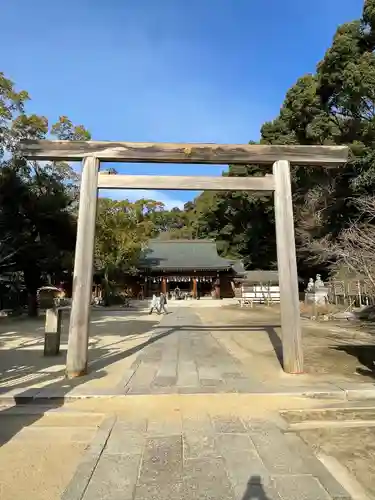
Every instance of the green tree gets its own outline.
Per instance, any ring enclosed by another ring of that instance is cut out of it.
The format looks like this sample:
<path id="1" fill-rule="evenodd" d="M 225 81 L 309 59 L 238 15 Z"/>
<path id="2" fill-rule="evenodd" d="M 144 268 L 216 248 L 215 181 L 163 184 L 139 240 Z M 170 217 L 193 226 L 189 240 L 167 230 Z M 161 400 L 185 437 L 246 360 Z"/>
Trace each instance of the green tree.
<path id="1" fill-rule="evenodd" d="M 333 247 L 341 240 L 358 216 L 358 201 L 374 191 L 375 183 L 375 11 L 375 0 L 366 0 L 361 19 L 339 26 L 330 47 L 314 73 L 302 76 L 287 93 L 279 114 L 272 122 L 265 123 L 261 130 L 261 144 L 288 144 L 321 145 L 346 144 L 350 147 L 350 160 L 346 166 L 335 169 L 312 168 L 295 166 L 292 170 L 294 213 L 297 238 L 297 254 L 300 276 L 307 278 L 316 271 L 329 270 L 331 263 L 324 260 L 327 239 Z M 272 199 L 256 199 L 246 194 L 234 193 L 215 194 L 198 217 L 198 233 L 202 236 L 213 236 L 223 243 L 223 252 L 243 257 L 248 267 L 271 266 L 275 259 L 273 208 Z M 258 166 L 242 167 L 231 166 L 228 175 L 256 175 L 267 172 Z M 324 243 L 320 251 L 319 241 Z"/>
<path id="2" fill-rule="evenodd" d="M 143 199 L 133 203 L 127 200 L 117 201 L 106 198 L 100 198 L 98 202 L 98 209 L 95 246 L 95 265 L 96 271 L 102 278 L 105 305 L 109 305 L 112 291 L 112 284 L 123 272 L 135 272 L 140 253 L 149 239 L 155 235 L 155 229 L 152 217 L 162 205 L 158 202 Z"/>
<path id="3" fill-rule="evenodd" d="M 267 197 L 244 192 L 226 192 L 222 193 L 206 192 L 198 197 L 195 204 L 195 221 L 193 222 L 197 236 L 201 238 L 210 238 L 216 240 L 219 253 L 226 257 L 236 259 L 242 259 L 247 268 L 274 268 L 276 257 L 276 250 L 273 211 L 272 205 Z M 263 175 L 266 171 L 255 165 L 231 165 L 224 176 L 236 176 Z"/>
<path id="4" fill-rule="evenodd" d="M 158 237 L 165 240 L 172 239 L 192 239 L 194 236 L 194 228 L 192 224 L 193 221 L 192 216 L 192 211 L 175 207 L 170 210 L 165 210 L 164 208 L 153 215 L 152 219 L 155 226 L 155 232 Z"/>
<path id="5" fill-rule="evenodd" d="M 17 92 L 13 83 L 1 73 L 0 83 L 0 238 L 11 243 L 12 262 L 8 269 L 21 272 L 28 292 L 29 300 L 29 315 L 37 314 L 36 292 L 40 285 L 46 281 L 57 280 L 70 268 L 75 242 L 75 222 L 73 206 L 77 199 L 77 176 L 71 167 L 63 162 L 42 163 L 24 160 L 19 150 L 19 142 L 23 139 L 41 139 L 46 137 L 47 133 L 55 134 L 57 138 L 88 139 L 90 134 L 81 126 L 76 127 L 65 117 L 60 117 L 58 123 L 49 128 L 46 117 L 25 114 L 25 105 L 29 97 L 26 91 Z"/>

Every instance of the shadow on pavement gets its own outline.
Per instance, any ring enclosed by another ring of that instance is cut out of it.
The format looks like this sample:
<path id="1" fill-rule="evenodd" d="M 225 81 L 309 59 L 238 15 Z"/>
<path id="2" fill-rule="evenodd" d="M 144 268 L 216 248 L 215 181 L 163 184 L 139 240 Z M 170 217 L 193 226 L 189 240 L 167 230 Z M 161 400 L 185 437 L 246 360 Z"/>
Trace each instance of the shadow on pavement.
<path id="1" fill-rule="evenodd" d="M 65 370 L 60 367 L 65 364 L 65 350 L 60 355 L 60 360 L 56 364 L 56 358 L 44 358 L 41 350 L 28 349 L 28 344 L 19 349 L 15 348 L 13 354 L 13 360 L 6 359 L 8 350 L 0 349 L 0 377 L 7 382 L 8 387 L 1 388 L 0 393 L 9 390 L 20 389 L 14 397 L 15 406 L 7 407 L 0 411 L 0 419 L 6 418 L 9 413 L 7 425 L 0 425 L 0 446 L 4 444 L 24 428 L 31 425 L 44 415 L 45 411 L 61 407 L 64 403 L 64 397 L 73 389 L 91 380 L 102 378 L 106 376 L 105 367 L 141 351 L 150 345 L 163 338 L 182 331 L 228 331 L 242 332 L 263 331 L 268 334 L 278 359 L 282 361 L 281 342 L 275 330 L 280 325 L 259 325 L 255 326 L 241 325 L 211 326 L 195 325 L 176 325 L 163 327 L 161 323 L 156 325 L 149 321 L 137 321 L 135 337 L 140 336 L 148 331 L 154 331 L 151 337 L 135 346 L 127 349 L 116 348 L 116 341 L 106 346 L 95 347 L 100 340 L 93 334 L 89 351 L 90 358 L 88 375 L 72 380 L 62 379 Z M 36 322 L 36 330 L 30 338 L 32 342 L 43 342 L 43 333 L 40 329 L 41 324 Z M 249 483 L 248 490 L 253 494 L 260 487 L 253 477 Z M 53 394 L 55 389 L 55 396 L 49 400 L 48 394 L 36 403 L 35 397 L 37 393 Z M 30 388 L 30 386 L 42 382 L 46 382 L 41 388 Z M 57 364 L 60 370 L 49 372 L 48 368 Z M 43 358 L 42 369 L 39 372 L 37 366 Z M 53 382 L 49 383 L 47 378 L 54 378 Z M 121 330 L 115 333 L 121 338 Z M 16 335 L 17 332 L 9 332 L 9 335 Z M 21 406 L 26 409 L 16 410 Z M 124 331 L 124 339 L 128 335 Z M 244 500 L 251 497 L 245 495 Z"/>
<path id="2" fill-rule="evenodd" d="M 142 350 L 148 346 L 163 338 L 168 336 L 181 329 L 178 327 L 174 327 L 167 329 L 160 326 L 152 328 L 155 330 L 161 329 L 166 330 L 162 332 L 154 334 L 154 335 L 144 342 L 136 346 L 113 355 L 106 356 L 102 356 L 90 363 L 89 367 L 92 368 L 99 369 L 104 367 L 108 365 L 126 358 Z"/>
<path id="3" fill-rule="evenodd" d="M 61 388 L 61 382 L 55 382 L 44 387 L 43 389 L 50 389 L 59 388 L 59 398 L 49 400 L 39 404 L 27 404 L 32 402 L 35 392 L 31 389 L 27 389 L 23 392 L 18 393 L 14 398 L 15 405 L 6 407 L 0 410 L 0 447 L 6 443 L 16 435 L 23 429 L 31 425 L 37 421 L 43 416 L 45 412 L 61 407 L 64 403 L 64 397 L 71 389 L 71 387 Z M 104 377 L 105 373 L 95 373 L 90 377 L 97 379 Z M 74 386 L 78 386 L 82 382 L 76 382 Z"/>
<path id="4" fill-rule="evenodd" d="M 30 426 L 44 416 L 45 412 L 60 408 L 64 403 L 64 397 L 73 389 L 89 381 L 104 378 L 107 373 L 102 369 L 107 366 L 131 355 L 162 338 L 173 333 L 174 329 L 168 329 L 164 328 L 162 332 L 154 335 L 149 339 L 130 349 L 113 351 L 107 347 L 113 347 L 113 343 L 108 346 L 95 348 L 96 342 L 91 343 L 89 353 L 96 349 L 96 358 L 89 363 L 89 373 L 85 376 L 70 380 L 62 378 L 65 372 L 65 368 L 49 373 L 48 368 L 57 365 L 65 365 L 66 350 L 62 350 L 58 357 L 43 357 L 43 350 L 29 349 L 25 346 L 13 349 L 12 359 L 10 362 L 10 349 L 0 349 L 0 380 L 7 383 L 6 387 L 0 388 L 0 395 L 12 390 L 18 390 L 11 400 L 3 397 L 3 408 L 0 407 L 0 447 L 6 443 L 26 427 Z M 139 320 L 136 325 L 139 336 L 155 328 L 155 324 L 149 321 L 140 326 Z M 42 387 L 34 388 L 29 386 L 46 381 Z M 55 397 L 43 396 L 44 392 L 53 395 L 55 390 Z M 48 377 L 53 377 L 54 381 L 48 384 Z M 40 392 L 41 399 L 34 398 Z M 10 332 L 11 337 L 18 332 Z M 40 359 L 44 360 L 40 369 Z M 39 332 L 39 323 L 35 322 L 37 326 Z M 42 338 L 44 332 L 40 332 Z"/>
<path id="5" fill-rule="evenodd" d="M 375 379 L 375 345 L 366 345 L 350 344 L 348 345 L 343 345 L 334 347 L 333 349 L 339 351 L 343 351 L 348 354 L 356 358 L 362 366 L 356 368 L 356 372 L 360 375 Z"/>
<path id="6" fill-rule="evenodd" d="M 0 411 L 0 447 L 7 442 L 24 428 L 30 426 L 42 417 L 46 411 L 57 409 L 64 405 L 64 397 L 73 389 L 83 384 L 89 380 L 104 378 L 107 372 L 98 371 L 106 366 L 129 356 L 175 331 L 171 329 L 152 337 L 145 342 L 129 350 L 113 354 L 107 354 L 105 349 L 101 349 L 103 352 L 100 358 L 94 363 L 89 364 L 91 369 L 88 375 L 70 380 L 60 380 L 50 384 L 45 385 L 39 389 L 26 389 L 14 396 L 15 406 L 7 407 Z M 55 388 L 59 397 L 50 398 L 47 396 L 38 402 L 34 398 L 37 393 L 47 391 L 52 394 Z M 17 386 L 12 385 L 11 390 Z M 6 425 L 3 424 L 6 418 Z"/>
<path id="7" fill-rule="evenodd" d="M 40 320 L 32 323 L 33 328 L 28 327 L 26 334 L 24 323 L 1 325 L 0 332 L 0 393 L 13 389 L 17 389 L 43 384 L 53 383 L 57 378 L 64 377 L 68 335 L 67 328 L 67 323 L 63 322 L 63 331 L 61 337 L 61 348 L 58 356 L 50 357 L 43 357 L 44 327 Z M 89 370 L 93 366 L 97 370 L 128 356 L 132 354 L 131 350 L 124 350 L 123 342 L 128 340 L 139 339 L 157 326 L 159 322 L 138 320 L 127 320 L 126 331 L 121 321 L 114 324 L 107 324 L 108 329 L 114 338 L 112 342 L 95 325 L 91 327 L 91 333 L 89 343 Z M 140 344 L 140 349 L 146 346 L 148 342 Z"/>
<path id="8" fill-rule="evenodd" d="M 262 481 L 260 476 L 252 476 L 249 481 L 247 487 L 247 488 L 242 498 L 242 500 L 268 500 L 268 498 L 266 494 L 262 485 Z"/>
<path id="9" fill-rule="evenodd" d="M 270 341 L 272 345 L 277 358 L 282 369 L 283 367 L 283 351 L 281 338 L 279 336 L 274 326 L 270 326 L 266 325 L 263 328 L 267 333 L 269 337 Z"/>
<path id="10" fill-rule="evenodd" d="M 268 336 L 281 368 L 283 367 L 283 358 L 282 341 L 275 329 L 280 328 L 280 324 L 268 324 L 260 323 L 262 324 L 243 325 L 235 324 L 233 325 L 229 324 L 224 326 L 222 325 L 211 325 L 207 326 L 201 325 L 180 325 L 174 329 L 176 330 L 183 331 L 193 331 L 197 332 L 201 331 L 230 332 L 258 332 L 262 331 L 266 332 Z"/>

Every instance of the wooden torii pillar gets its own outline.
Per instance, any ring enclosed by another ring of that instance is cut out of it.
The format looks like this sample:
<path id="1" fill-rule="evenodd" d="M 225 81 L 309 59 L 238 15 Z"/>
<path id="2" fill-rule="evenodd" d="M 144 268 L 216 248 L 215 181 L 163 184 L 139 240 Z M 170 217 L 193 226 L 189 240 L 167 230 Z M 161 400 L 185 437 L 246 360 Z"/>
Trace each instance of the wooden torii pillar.
<path id="1" fill-rule="evenodd" d="M 82 167 L 79 208 L 73 277 L 72 304 L 69 329 L 66 372 L 70 379 L 87 374 L 89 330 L 93 272 L 93 261 L 94 251 L 98 185 L 99 160 L 93 156 L 87 156 L 82 163 Z"/>
<path id="2" fill-rule="evenodd" d="M 277 252 L 278 276 L 280 292 L 280 300 L 283 354 L 283 368 L 287 373 L 296 374 L 303 372 L 303 351 L 300 318 L 299 292 L 295 242 L 293 208 L 289 161 L 281 160 L 273 163 L 273 174 L 275 182 L 274 202 L 275 212 L 275 221 Z"/>
<path id="3" fill-rule="evenodd" d="M 336 166 L 346 163 L 348 156 L 348 148 L 344 146 L 292 146 L 189 144 L 112 142 L 100 141 L 59 141 L 35 140 L 22 142 L 21 149 L 24 156 L 31 160 L 83 161 L 73 284 L 73 297 L 70 322 L 66 374 L 71 378 L 83 375 L 87 372 L 91 290 L 92 283 L 97 193 L 98 188 L 115 189 L 138 189 L 235 191 L 274 192 L 278 270 L 279 276 L 283 357 L 283 368 L 288 373 L 296 374 L 303 372 L 303 355 L 300 320 L 299 300 L 290 173 L 290 165 L 309 166 Z M 135 162 L 213 164 L 273 164 L 273 174 L 262 177 L 207 177 L 120 175 L 99 174 L 100 162 Z"/>

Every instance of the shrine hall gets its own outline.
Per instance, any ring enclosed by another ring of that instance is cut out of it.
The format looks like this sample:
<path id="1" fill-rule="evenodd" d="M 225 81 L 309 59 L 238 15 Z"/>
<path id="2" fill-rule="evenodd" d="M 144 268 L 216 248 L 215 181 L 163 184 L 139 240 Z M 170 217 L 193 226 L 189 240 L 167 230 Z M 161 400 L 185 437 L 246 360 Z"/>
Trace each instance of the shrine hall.
<path id="1" fill-rule="evenodd" d="M 147 247 L 143 252 L 138 265 L 139 275 L 137 281 L 145 297 L 149 297 L 158 292 L 163 292 L 170 296 L 177 290 L 186 296 L 197 298 L 210 297 L 216 299 L 233 297 L 237 280 L 242 278 L 245 272 L 242 262 L 219 257 L 215 240 L 169 240 L 155 239 L 150 241 Z"/>

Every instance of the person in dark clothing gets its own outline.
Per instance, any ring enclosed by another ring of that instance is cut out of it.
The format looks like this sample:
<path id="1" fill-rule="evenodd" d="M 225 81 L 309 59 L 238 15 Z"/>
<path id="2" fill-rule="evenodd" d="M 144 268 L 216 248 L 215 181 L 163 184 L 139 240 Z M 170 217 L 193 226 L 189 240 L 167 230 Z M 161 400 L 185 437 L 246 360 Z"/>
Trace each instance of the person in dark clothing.
<path id="1" fill-rule="evenodd" d="M 166 295 L 162 292 L 161 291 L 160 298 L 160 307 L 159 311 L 165 313 L 163 314 L 168 314 L 167 306 L 167 299 Z"/>

